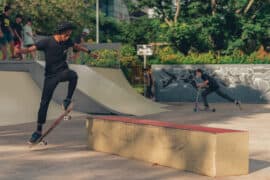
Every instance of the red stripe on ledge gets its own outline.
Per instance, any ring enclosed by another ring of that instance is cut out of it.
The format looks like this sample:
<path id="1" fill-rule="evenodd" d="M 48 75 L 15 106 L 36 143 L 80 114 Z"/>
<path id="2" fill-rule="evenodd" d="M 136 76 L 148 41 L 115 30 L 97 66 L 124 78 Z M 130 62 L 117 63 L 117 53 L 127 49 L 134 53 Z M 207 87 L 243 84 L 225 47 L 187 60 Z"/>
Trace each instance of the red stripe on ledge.
<path id="1" fill-rule="evenodd" d="M 159 127 L 163 127 L 170 128 L 188 130 L 193 131 L 197 131 L 211 133 L 222 133 L 241 132 L 246 132 L 244 131 L 236 130 L 217 128 L 207 127 L 196 125 L 187 125 L 179 124 L 168 122 L 158 121 L 154 120 L 138 119 L 128 117 L 118 116 L 96 116 L 92 117 L 95 119 L 99 119 L 112 121 L 116 121 L 120 122 L 137 124 L 146 125 L 150 125 Z"/>

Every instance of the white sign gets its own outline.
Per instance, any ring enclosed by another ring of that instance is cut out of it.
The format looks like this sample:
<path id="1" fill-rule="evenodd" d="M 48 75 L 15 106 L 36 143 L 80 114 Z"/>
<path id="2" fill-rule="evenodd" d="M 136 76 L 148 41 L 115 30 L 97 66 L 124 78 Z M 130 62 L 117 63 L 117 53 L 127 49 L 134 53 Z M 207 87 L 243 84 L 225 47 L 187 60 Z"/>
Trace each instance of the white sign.
<path id="1" fill-rule="evenodd" d="M 137 55 L 142 56 L 149 56 L 153 55 L 152 45 L 137 45 Z"/>

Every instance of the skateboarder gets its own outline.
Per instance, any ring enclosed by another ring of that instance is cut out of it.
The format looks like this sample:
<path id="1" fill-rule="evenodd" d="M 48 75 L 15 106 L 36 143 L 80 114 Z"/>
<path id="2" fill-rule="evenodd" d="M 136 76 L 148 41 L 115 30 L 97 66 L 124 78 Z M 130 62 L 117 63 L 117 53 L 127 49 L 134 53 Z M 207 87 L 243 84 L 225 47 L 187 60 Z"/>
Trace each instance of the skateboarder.
<path id="1" fill-rule="evenodd" d="M 204 88 L 204 89 L 201 95 L 202 95 L 203 102 L 205 107 L 205 110 L 207 110 L 209 109 L 209 105 L 207 100 L 207 96 L 212 93 L 214 92 L 221 97 L 231 102 L 240 107 L 240 101 L 234 99 L 228 95 L 221 91 L 218 83 L 214 78 L 204 73 L 203 70 L 199 69 L 198 69 L 195 71 L 197 79 L 198 78 L 200 78 L 204 81 L 202 83 L 198 83 L 197 86 L 199 88 Z"/>
<path id="2" fill-rule="evenodd" d="M 46 121 L 47 112 L 49 104 L 53 95 L 54 90 L 60 82 L 69 81 L 68 92 L 66 98 L 63 102 L 63 106 L 65 110 L 69 107 L 74 91 L 76 87 L 78 78 L 77 73 L 72 70 L 70 70 L 66 61 L 68 48 L 72 47 L 76 49 L 90 54 L 91 52 L 90 50 L 75 43 L 70 39 L 70 37 L 75 26 L 68 22 L 64 22 L 59 24 L 56 31 L 54 35 L 37 42 L 32 46 L 24 49 L 18 50 L 17 53 L 30 53 L 39 50 L 45 52 L 45 59 L 46 63 L 45 68 L 45 77 L 43 90 L 39 109 L 38 114 L 37 124 L 37 128 L 30 138 L 29 143 L 34 143 L 38 141 L 42 134 L 42 128 Z"/>

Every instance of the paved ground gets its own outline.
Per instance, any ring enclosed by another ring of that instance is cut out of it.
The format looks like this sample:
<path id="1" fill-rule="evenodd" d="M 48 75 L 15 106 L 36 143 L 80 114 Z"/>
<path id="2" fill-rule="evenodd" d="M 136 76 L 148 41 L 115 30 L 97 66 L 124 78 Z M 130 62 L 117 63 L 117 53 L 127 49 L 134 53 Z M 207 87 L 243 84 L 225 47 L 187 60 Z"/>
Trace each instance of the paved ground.
<path id="1" fill-rule="evenodd" d="M 72 121 L 66 121 L 59 126 L 48 138 L 49 144 L 47 147 L 39 146 L 30 150 L 26 143 L 36 123 L 29 123 L 18 125 L 0 126 L 0 180 L 12 179 L 39 179 L 85 179 L 112 180 L 116 179 L 125 180 L 161 180 L 165 179 L 198 180 L 202 180 L 215 179 L 164 167 L 158 166 L 143 162 L 97 152 L 88 151 L 86 144 L 85 116 L 75 117 Z M 233 106 L 226 104 L 216 104 L 217 113 L 207 113 L 203 112 L 197 113 L 192 113 L 192 104 L 179 104 L 168 108 L 174 111 L 148 116 L 147 118 L 176 122 L 180 123 L 197 124 L 218 127 L 249 130 L 250 134 L 250 173 L 248 176 L 215 178 L 219 180 L 270 180 L 270 135 L 269 131 L 270 123 L 270 105 L 245 105 L 243 111 L 240 111 Z"/>

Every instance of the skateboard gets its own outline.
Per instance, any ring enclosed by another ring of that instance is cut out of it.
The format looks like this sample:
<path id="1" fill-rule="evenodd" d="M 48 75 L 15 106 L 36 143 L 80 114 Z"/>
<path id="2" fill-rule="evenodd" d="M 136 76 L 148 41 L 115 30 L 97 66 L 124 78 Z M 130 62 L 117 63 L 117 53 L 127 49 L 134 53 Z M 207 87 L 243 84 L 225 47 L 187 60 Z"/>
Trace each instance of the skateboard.
<path id="1" fill-rule="evenodd" d="M 197 107 L 198 108 L 194 108 L 194 112 L 204 111 L 207 112 L 216 112 L 216 109 L 214 108 L 204 109 Z"/>
<path id="2" fill-rule="evenodd" d="M 30 148 L 38 144 L 48 145 L 46 144 L 48 144 L 46 140 L 44 140 L 44 138 L 63 120 L 70 120 L 71 118 L 72 117 L 68 114 L 73 110 L 73 103 L 71 103 L 67 109 L 68 110 L 66 110 L 57 118 L 55 120 L 52 124 L 41 136 L 35 143 L 32 143 L 28 142 L 28 143 L 30 147 Z"/>

